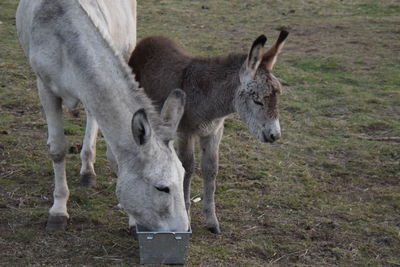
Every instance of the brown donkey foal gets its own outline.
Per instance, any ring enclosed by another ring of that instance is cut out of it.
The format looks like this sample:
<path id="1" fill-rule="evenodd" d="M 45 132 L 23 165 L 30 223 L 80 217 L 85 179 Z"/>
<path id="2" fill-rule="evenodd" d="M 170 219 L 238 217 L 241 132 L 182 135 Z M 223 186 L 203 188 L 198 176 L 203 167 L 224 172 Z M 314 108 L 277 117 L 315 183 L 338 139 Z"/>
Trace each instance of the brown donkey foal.
<path id="1" fill-rule="evenodd" d="M 267 39 L 263 34 L 255 40 L 248 54 L 231 54 L 223 57 L 205 58 L 193 57 L 185 52 L 173 41 L 164 37 L 149 37 L 138 43 L 130 58 L 129 63 L 140 85 L 160 109 L 171 91 L 179 87 L 187 93 L 186 102 L 184 114 L 180 123 L 178 131 L 180 137 L 178 143 L 179 157 L 186 171 L 184 182 L 184 193 L 186 208 L 190 212 L 190 181 L 194 168 L 194 141 L 199 136 L 202 156 L 201 161 L 201 169 L 204 182 L 204 211 L 208 229 L 213 233 L 220 233 L 220 227 L 216 216 L 214 199 L 215 187 L 215 180 L 218 169 L 218 154 L 220 141 L 222 136 L 224 119 L 231 113 L 238 112 L 242 121 L 246 123 L 250 131 L 263 142 L 273 142 L 281 137 L 277 106 L 281 85 L 277 78 L 271 72 L 274 64 L 289 32 L 282 31 L 274 45 L 267 51 L 263 50 Z"/>

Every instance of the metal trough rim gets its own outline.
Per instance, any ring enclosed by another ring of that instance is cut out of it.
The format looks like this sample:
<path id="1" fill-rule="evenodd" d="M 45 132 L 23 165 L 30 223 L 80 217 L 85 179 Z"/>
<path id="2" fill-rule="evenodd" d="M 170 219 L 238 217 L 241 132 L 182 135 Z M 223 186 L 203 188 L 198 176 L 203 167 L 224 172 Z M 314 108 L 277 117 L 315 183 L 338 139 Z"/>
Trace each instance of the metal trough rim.
<path id="1" fill-rule="evenodd" d="M 136 233 L 139 234 L 171 234 L 175 235 L 179 234 L 183 234 L 187 235 L 188 234 L 192 234 L 192 230 L 190 226 L 189 231 L 181 232 L 177 232 L 161 231 L 145 231 L 141 230 L 142 227 L 138 225 L 136 227 Z"/>

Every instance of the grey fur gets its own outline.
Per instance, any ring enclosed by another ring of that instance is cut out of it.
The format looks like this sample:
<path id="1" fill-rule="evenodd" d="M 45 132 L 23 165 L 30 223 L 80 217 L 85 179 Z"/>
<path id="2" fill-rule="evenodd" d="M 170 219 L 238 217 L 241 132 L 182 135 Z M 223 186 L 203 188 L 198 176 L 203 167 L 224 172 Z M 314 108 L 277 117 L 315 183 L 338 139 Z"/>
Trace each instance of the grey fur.
<path id="1" fill-rule="evenodd" d="M 272 60 L 276 60 L 277 53 L 269 52 L 269 58 L 265 57 L 264 45 L 267 37 L 261 36 L 255 40 L 248 54 L 232 54 L 224 57 L 206 58 L 198 58 L 187 54 L 172 41 L 164 37 L 148 37 L 138 44 L 130 59 L 129 63 L 138 81 L 152 100 L 161 107 L 171 90 L 179 86 L 187 93 L 187 98 L 184 115 L 179 125 L 179 156 L 186 171 L 184 182 L 184 191 L 186 207 L 189 212 L 190 206 L 190 181 L 194 166 L 194 140 L 199 137 L 202 156 L 201 161 L 201 168 L 204 181 L 204 210 L 207 227 L 214 233 L 219 233 L 220 229 L 215 210 L 214 194 L 215 190 L 215 180 L 218 170 L 218 152 L 223 130 L 224 119 L 231 113 L 238 112 L 242 120 L 256 137 L 264 142 L 272 142 L 280 137 L 280 131 L 277 104 L 281 86 L 279 82 L 266 66 L 274 66 Z M 280 49 L 286 36 L 279 43 Z"/>
<path id="2" fill-rule="evenodd" d="M 128 8 L 136 8 L 136 0 L 107 1 L 103 0 L 21 0 L 16 13 L 17 30 L 20 42 L 37 77 L 39 96 L 44 109 L 48 126 L 48 140 L 49 152 L 52 158 L 55 176 L 54 203 L 49 212 L 48 226 L 52 229 L 63 229 L 65 221 L 56 218 L 69 218 L 66 205 L 69 195 L 65 172 L 65 155 L 66 141 L 63 131 L 62 104 L 72 108 L 79 102 L 83 103 L 89 119 L 93 121 L 91 133 L 97 130 L 97 122 L 118 165 L 117 195 L 118 199 L 130 218 L 130 224 L 137 222 L 151 230 L 184 231 L 188 229 L 189 222 L 185 208 L 182 188 L 184 170 L 172 146 L 166 147 L 164 138 L 175 131 L 184 110 L 179 104 L 175 107 L 165 106 L 167 121 L 163 121 L 155 110 L 150 100 L 136 82 L 122 56 L 130 53 L 134 47 L 128 43 L 136 40 L 136 30 L 132 29 L 125 37 L 119 27 L 128 29 L 137 22 Z M 146 115 L 146 119 L 141 121 L 153 132 L 146 142 L 138 144 L 134 141 L 137 137 L 136 125 L 130 124 L 141 108 Z M 171 94 L 171 102 L 184 104 L 184 92 L 180 94 Z M 159 186 L 170 187 L 170 193 L 166 194 L 157 190 Z M 104 20 L 101 10 L 111 15 L 105 24 Z M 85 151 L 82 156 L 89 159 L 94 159 Z M 87 139 L 92 143 L 94 138 Z M 114 24 L 120 26 L 112 28 Z"/>

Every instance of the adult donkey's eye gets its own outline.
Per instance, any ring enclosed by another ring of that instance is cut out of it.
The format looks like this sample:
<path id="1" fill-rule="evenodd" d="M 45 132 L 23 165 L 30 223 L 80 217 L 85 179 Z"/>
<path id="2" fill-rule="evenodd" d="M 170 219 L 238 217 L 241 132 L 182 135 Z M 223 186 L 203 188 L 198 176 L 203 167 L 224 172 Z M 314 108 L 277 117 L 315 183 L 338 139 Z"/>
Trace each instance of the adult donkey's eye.
<path id="1" fill-rule="evenodd" d="M 258 105 L 263 106 L 264 104 L 262 102 L 255 100 L 253 100 L 254 103 Z"/>
<path id="2" fill-rule="evenodd" d="M 167 193 L 171 192 L 170 191 L 169 187 L 160 187 L 162 186 L 158 187 L 156 186 L 155 188 L 159 191 Z"/>

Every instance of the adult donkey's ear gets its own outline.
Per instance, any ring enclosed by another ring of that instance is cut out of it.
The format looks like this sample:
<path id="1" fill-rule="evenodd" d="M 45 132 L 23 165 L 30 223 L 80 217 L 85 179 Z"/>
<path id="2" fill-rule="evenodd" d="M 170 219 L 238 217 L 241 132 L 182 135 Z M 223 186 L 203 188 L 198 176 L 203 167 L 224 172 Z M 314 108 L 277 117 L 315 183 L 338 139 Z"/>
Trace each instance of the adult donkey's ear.
<path id="1" fill-rule="evenodd" d="M 183 114 L 186 100 L 186 94 L 183 90 L 179 89 L 174 89 L 169 95 L 165 102 L 161 111 L 161 118 L 164 124 L 172 134 L 175 134 Z"/>
<path id="2" fill-rule="evenodd" d="M 276 62 L 278 54 L 280 53 L 286 39 L 289 33 L 289 32 L 286 31 L 285 30 L 281 31 L 277 41 L 276 42 L 264 55 L 263 58 L 263 64 L 265 64 L 267 70 L 272 71 L 273 67 Z"/>
<path id="3" fill-rule="evenodd" d="M 254 41 L 251 48 L 246 61 L 246 70 L 254 75 L 258 68 L 263 58 L 264 51 L 264 47 L 267 40 L 266 36 L 265 35 L 261 35 Z"/>
<path id="4" fill-rule="evenodd" d="M 140 109 L 133 115 L 132 119 L 131 126 L 133 136 L 136 143 L 141 146 L 145 144 L 150 140 L 152 132 L 146 113 L 144 109 Z"/>

